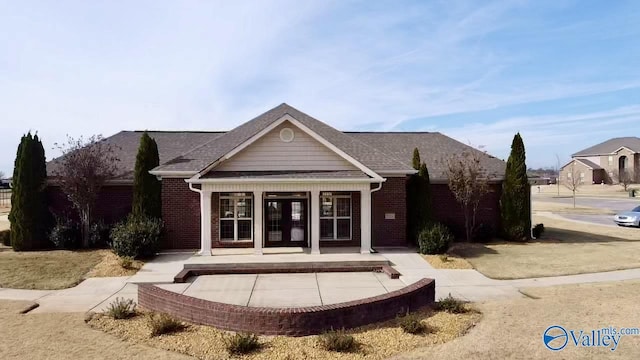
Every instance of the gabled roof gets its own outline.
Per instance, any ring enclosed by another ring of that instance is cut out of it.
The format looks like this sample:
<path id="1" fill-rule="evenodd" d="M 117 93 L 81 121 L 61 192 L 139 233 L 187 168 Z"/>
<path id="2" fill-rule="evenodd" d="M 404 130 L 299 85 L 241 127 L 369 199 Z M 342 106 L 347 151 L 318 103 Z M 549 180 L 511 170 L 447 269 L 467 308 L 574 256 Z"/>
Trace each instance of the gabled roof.
<path id="1" fill-rule="evenodd" d="M 285 104 L 279 106 L 228 132 L 219 131 L 211 132 L 189 131 L 148 131 L 149 135 L 155 139 L 158 145 L 161 165 L 154 170 L 174 172 L 176 176 L 190 177 L 267 127 L 287 114 L 332 144 L 370 169 L 383 175 L 408 173 L 413 171 L 411 162 L 414 148 L 419 148 L 422 160 L 427 164 L 432 180 L 446 180 L 444 159 L 450 155 L 470 151 L 477 153 L 488 173 L 494 175 L 496 179 L 503 179 L 506 166 L 505 162 L 437 132 L 341 132 Z M 119 162 L 118 166 L 121 171 L 119 179 L 132 180 L 139 140 L 143 131 L 122 131 L 103 140 L 114 145 Z M 312 171 L 302 172 L 273 173 L 249 172 L 237 175 L 244 177 L 322 177 L 364 178 L 368 176 L 360 171 L 349 172 L 321 173 Z M 55 159 L 47 163 L 47 173 L 51 176 L 59 159 Z M 223 176 L 217 173 L 209 176 Z"/>
<path id="2" fill-rule="evenodd" d="M 603 155 L 608 155 L 612 154 L 616 152 L 621 148 L 627 148 L 635 153 L 640 153 L 640 138 L 636 137 L 619 137 L 610 139 L 601 143 L 585 149 L 573 154 L 572 157 L 584 156 Z"/>
<path id="3" fill-rule="evenodd" d="M 418 148 L 421 159 L 427 166 L 431 180 L 446 180 L 446 165 L 444 161 L 448 156 L 465 152 L 472 152 L 478 155 L 482 166 L 496 179 L 503 179 L 506 167 L 505 162 L 479 150 L 437 132 L 346 132 L 346 134 L 367 144 L 411 166 L 414 148 Z"/>
<path id="4" fill-rule="evenodd" d="M 223 135 L 226 132 L 174 131 L 148 131 L 149 136 L 155 139 L 158 146 L 160 164 L 167 162 L 191 150 L 195 147 L 201 144 L 206 143 Z M 119 160 L 118 164 L 119 174 L 118 179 L 125 180 L 129 180 L 133 179 L 133 174 L 140 137 L 144 131 L 122 131 L 102 140 L 112 145 L 116 156 Z M 48 176 L 53 176 L 55 169 L 59 162 L 60 158 L 56 158 L 47 163 L 47 172 Z"/>
<path id="5" fill-rule="evenodd" d="M 154 169 L 154 172 L 175 171 L 201 171 L 250 139 L 275 122 L 288 115 L 354 159 L 373 171 L 395 171 L 411 173 L 414 169 L 402 161 L 388 155 L 375 148 L 336 129 L 284 103 L 237 127 L 223 135 Z"/>
<path id="6" fill-rule="evenodd" d="M 561 169 L 563 169 L 575 161 L 583 164 L 593 170 L 598 170 L 603 169 L 601 166 L 587 159 L 574 158 L 566 164 L 561 167 Z"/>

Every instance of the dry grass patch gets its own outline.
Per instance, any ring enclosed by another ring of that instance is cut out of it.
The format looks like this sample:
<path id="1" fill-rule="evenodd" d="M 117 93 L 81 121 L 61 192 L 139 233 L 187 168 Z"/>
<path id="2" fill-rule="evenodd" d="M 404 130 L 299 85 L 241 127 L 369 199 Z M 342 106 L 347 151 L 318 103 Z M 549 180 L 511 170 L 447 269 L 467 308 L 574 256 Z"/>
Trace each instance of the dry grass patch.
<path id="1" fill-rule="evenodd" d="M 444 254 L 442 255 L 421 255 L 431 266 L 437 269 L 473 269 L 473 266 L 465 259 L 461 257 L 454 255 Z"/>
<path id="2" fill-rule="evenodd" d="M 131 265 L 126 268 L 122 266 L 120 258 L 111 251 L 107 250 L 103 250 L 103 258 L 92 270 L 87 273 L 86 277 L 106 277 L 129 276 L 134 275 L 144 264 L 144 262 L 137 260 L 132 260 Z"/>
<path id="3" fill-rule="evenodd" d="M 0 301 L 0 328 L 2 328 L 2 341 L 0 341 L 0 357 L 4 360 L 41 359 L 61 360 L 72 359 L 93 359 L 97 360 L 136 359 L 146 360 L 165 359 L 171 360 L 178 359 L 190 359 L 187 356 L 122 341 L 101 331 L 90 329 L 84 323 L 84 315 L 80 313 L 70 313 L 18 314 L 31 303 L 15 301 Z"/>
<path id="4" fill-rule="evenodd" d="M 624 191 L 623 187 L 619 185 L 599 185 L 586 184 L 580 186 L 576 192 L 576 196 L 603 197 L 628 197 L 628 190 Z M 538 191 L 538 186 L 533 185 L 532 188 L 532 192 L 536 197 L 537 195 L 544 196 L 558 196 L 558 187 L 560 191 L 560 196 L 565 196 L 567 197 L 572 196 L 572 192 L 568 188 L 563 185 L 558 186 L 556 185 L 540 185 L 540 191 Z M 633 185 L 628 188 L 630 189 L 638 189 L 638 186 Z"/>
<path id="5" fill-rule="evenodd" d="M 616 213 L 609 209 L 604 209 L 591 207 L 581 206 L 577 206 L 574 208 L 572 204 L 557 203 L 551 202 L 537 201 L 532 202 L 532 212 L 542 212 L 544 211 L 549 212 L 560 213 L 577 214 L 600 215 L 613 215 Z"/>
<path id="6" fill-rule="evenodd" d="M 0 287 L 26 289 L 61 289 L 75 286 L 84 279 L 86 274 L 97 264 L 102 260 L 105 250 L 68 251 L 64 250 L 24 252 L 0 251 Z"/>
<path id="7" fill-rule="evenodd" d="M 637 310 L 640 291 L 640 281 L 630 281 L 562 286 L 530 289 L 524 291 L 538 299 L 526 298 L 486 302 L 476 305 L 483 314 L 483 320 L 466 335 L 444 344 L 422 349 L 396 357 L 396 359 L 570 359 L 640 359 L 640 336 L 628 336 L 622 338 L 615 352 L 602 348 L 574 348 L 572 344 L 557 354 L 544 348 L 541 338 L 544 331 L 550 325 L 560 325 L 570 329 L 596 329 L 609 326 L 626 327 L 637 327 L 640 322 L 640 314 Z"/>
<path id="8" fill-rule="evenodd" d="M 423 323 L 434 331 L 420 336 L 405 333 L 399 326 L 397 319 L 374 325 L 348 331 L 360 345 L 360 351 L 353 353 L 344 353 L 330 352 L 322 349 L 318 343 L 318 336 L 296 337 L 277 336 L 273 337 L 260 336 L 261 351 L 242 356 L 247 359 L 381 359 L 419 347 L 445 343 L 464 334 L 480 320 L 481 316 L 477 311 L 464 314 L 452 314 L 426 309 L 417 313 Z M 107 332 L 128 341 L 186 354 L 202 359 L 218 359 L 231 357 L 227 351 L 225 341 L 230 333 L 207 326 L 190 325 L 181 332 L 154 337 L 150 336 L 151 330 L 143 315 L 127 320 L 114 320 L 104 315 L 98 315 L 89 321 L 90 326 Z"/>
<path id="9" fill-rule="evenodd" d="M 590 273 L 635 268 L 640 268 L 640 233 L 637 229 L 619 228 L 595 225 L 591 226 L 545 216 L 535 215 L 534 223 L 545 223 L 545 232 L 541 239 L 527 243 L 459 244 L 454 252 L 465 258 L 476 269 L 488 277 L 499 279 L 512 279 Z"/>

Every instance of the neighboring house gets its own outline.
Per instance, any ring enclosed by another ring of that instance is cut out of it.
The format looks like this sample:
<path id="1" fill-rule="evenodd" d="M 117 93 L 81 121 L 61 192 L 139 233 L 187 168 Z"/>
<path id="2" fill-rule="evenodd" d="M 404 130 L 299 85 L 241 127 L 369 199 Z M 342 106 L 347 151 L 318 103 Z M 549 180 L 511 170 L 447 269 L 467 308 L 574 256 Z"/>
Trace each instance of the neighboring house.
<path id="1" fill-rule="evenodd" d="M 635 180 L 640 173 L 640 138 L 636 137 L 623 137 L 611 139 L 578 152 L 572 155 L 572 160 L 561 168 L 560 175 L 561 181 L 566 181 L 571 176 L 580 176 L 584 183 L 605 183 L 610 184 L 618 182 L 620 173 L 627 173 Z"/>
<path id="2" fill-rule="evenodd" d="M 162 215 L 166 230 L 163 247 L 170 249 L 200 249 L 202 254 L 210 254 L 210 249 L 220 247 L 253 247 L 258 254 L 265 247 L 296 246 L 310 248 L 310 253 L 319 253 L 322 247 L 357 246 L 365 253 L 376 247 L 406 246 L 406 179 L 416 171 L 411 167 L 413 148 L 418 148 L 430 171 L 435 217 L 456 230 L 461 230 L 464 222 L 460 208 L 448 188 L 443 161 L 448 156 L 466 151 L 477 152 L 485 168 L 494 176 L 490 192 L 481 205 L 478 214 L 479 220 L 497 230 L 500 226 L 499 201 L 505 162 L 438 133 L 348 132 L 341 132 L 285 103 L 227 132 L 147 132 L 157 141 L 161 165 L 150 172 L 162 180 Z M 126 216 L 131 207 L 133 169 L 141 131 L 123 131 L 104 140 L 119 148 L 121 176 L 105 187 L 98 202 L 96 215 L 106 222 L 114 222 Z M 52 210 L 58 214 L 70 211 L 69 203 L 57 187 L 50 185 L 48 195 Z M 55 159 L 47 164 L 50 175 L 57 164 Z"/>

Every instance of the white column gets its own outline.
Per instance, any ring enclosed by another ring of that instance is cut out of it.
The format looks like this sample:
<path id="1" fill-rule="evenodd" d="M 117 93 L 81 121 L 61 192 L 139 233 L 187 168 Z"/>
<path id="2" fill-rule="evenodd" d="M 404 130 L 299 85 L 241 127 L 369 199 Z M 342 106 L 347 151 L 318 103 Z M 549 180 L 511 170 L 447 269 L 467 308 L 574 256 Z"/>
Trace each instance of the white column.
<path id="1" fill-rule="evenodd" d="M 371 252 L 371 193 L 368 188 L 360 191 L 361 197 L 360 206 L 361 204 L 361 254 L 367 254 Z"/>
<path id="2" fill-rule="evenodd" d="M 204 189 L 200 191 L 201 213 L 201 248 L 198 254 L 205 256 L 211 256 L 211 191 L 205 191 Z"/>
<path id="3" fill-rule="evenodd" d="M 253 219 L 254 227 L 254 250 L 256 255 L 262 255 L 263 253 L 263 198 L 262 200 L 263 192 L 261 191 L 253 191 L 254 197 L 253 203 L 254 209 Z"/>
<path id="4" fill-rule="evenodd" d="M 311 223 L 311 254 L 320 254 L 320 211 L 319 196 L 320 194 L 318 190 L 312 190 L 310 195 L 311 195 L 310 203 Z"/>

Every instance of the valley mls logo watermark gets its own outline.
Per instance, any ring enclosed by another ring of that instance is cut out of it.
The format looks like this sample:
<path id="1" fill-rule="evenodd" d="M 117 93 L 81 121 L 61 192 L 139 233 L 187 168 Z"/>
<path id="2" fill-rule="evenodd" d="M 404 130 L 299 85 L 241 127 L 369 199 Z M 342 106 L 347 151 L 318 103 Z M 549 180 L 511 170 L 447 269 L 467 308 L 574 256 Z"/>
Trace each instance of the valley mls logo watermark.
<path id="1" fill-rule="evenodd" d="M 612 351 L 616 350 L 623 336 L 632 335 L 640 335 L 640 328 L 619 328 L 610 326 L 605 328 L 590 330 L 568 330 L 561 326 L 557 325 L 553 325 L 548 327 L 544 332 L 542 338 L 544 344 L 546 348 L 552 351 L 562 351 L 568 344 L 577 347 L 597 347 L 608 348 Z"/>

